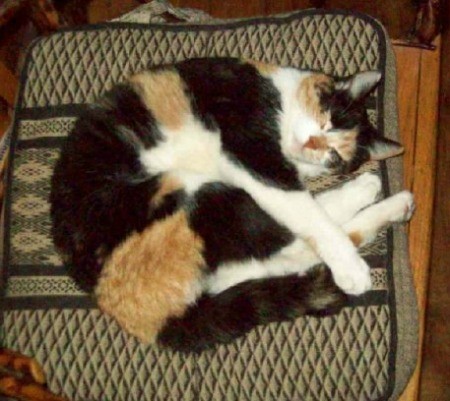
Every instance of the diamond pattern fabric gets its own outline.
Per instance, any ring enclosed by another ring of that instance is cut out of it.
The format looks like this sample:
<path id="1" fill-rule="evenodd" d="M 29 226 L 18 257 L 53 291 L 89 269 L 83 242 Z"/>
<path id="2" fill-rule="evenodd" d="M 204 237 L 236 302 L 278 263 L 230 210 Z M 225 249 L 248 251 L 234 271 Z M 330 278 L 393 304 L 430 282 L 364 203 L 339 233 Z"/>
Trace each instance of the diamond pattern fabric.
<path id="1" fill-rule="evenodd" d="M 355 17 L 328 15 L 316 15 L 296 20 L 289 24 L 260 24 L 237 29 L 220 31 L 213 34 L 210 53 L 216 56 L 233 56 L 257 59 L 279 65 L 289 65 L 301 68 L 318 70 L 337 75 L 348 75 L 361 70 L 377 69 L 379 61 L 378 47 L 379 43 L 379 38 L 375 30 L 368 28 L 367 23 Z"/>
<path id="2" fill-rule="evenodd" d="M 40 41 L 31 51 L 27 83 L 24 92 L 23 105 L 27 107 L 83 103 L 92 101 L 104 91 L 131 74 L 158 64 L 175 62 L 187 58 L 206 56 L 207 33 L 189 34 L 185 32 L 158 30 L 109 29 L 105 27 L 104 29 L 58 33 Z"/>
<path id="3" fill-rule="evenodd" d="M 211 56 L 232 56 L 249 58 L 281 65 L 291 65 L 302 68 L 309 68 L 339 75 L 347 75 L 360 70 L 377 69 L 379 64 L 379 36 L 376 30 L 365 21 L 357 17 L 325 14 L 310 16 L 284 23 L 261 23 L 235 28 L 231 24 L 229 29 L 212 30 L 210 26 L 197 26 L 188 32 L 169 26 L 158 29 L 134 29 L 127 27 L 108 28 L 58 33 L 38 42 L 31 51 L 23 102 L 24 107 L 39 107 L 88 102 L 93 101 L 102 92 L 131 74 L 154 65 L 174 62 L 187 58 Z"/>
<path id="4" fill-rule="evenodd" d="M 346 13 L 309 10 L 291 15 L 260 19 L 187 25 L 141 24 L 117 22 L 60 32 L 35 42 L 28 53 L 17 109 L 14 137 L 15 149 L 12 159 L 12 184 L 8 187 L 4 268 L 8 275 L 2 302 L 2 345 L 36 357 L 43 365 L 48 375 L 50 388 L 74 401 L 168 400 L 305 401 L 328 400 L 361 401 L 388 399 L 395 385 L 394 364 L 397 357 L 397 320 L 395 300 L 395 270 L 403 275 L 408 264 L 393 265 L 392 235 L 398 235 L 397 231 L 383 231 L 373 243 L 361 251 L 372 267 L 373 291 L 351 302 L 339 315 L 321 319 L 309 317 L 258 328 L 234 343 L 196 355 L 186 355 L 142 344 L 122 331 L 116 323 L 96 309 L 93 299 L 75 286 L 51 242 L 48 197 L 53 166 L 62 144 L 84 104 L 92 101 L 104 91 L 134 72 L 153 66 L 193 57 L 230 56 L 249 58 L 270 63 L 318 70 L 343 76 L 362 70 L 376 69 L 386 72 L 386 42 L 381 26 L 368 17 Z M 386 196 L 390 190 L 386 165 L 372 162 L 354 174 L 340 177 L 318 178 L 308 182 L 309 188 L 315 193 L 342 183 L 365 171 L 371 171 L 382 176 Z M 383 105 L 383 94 L 386 89 L 382 83 L 375 99 L 370 99 L 370 120 L 382 130 L 385 125 L 384 112 L 396 104 Z"/>
<path id="5" fill-rule="evenodd" d="M 47 310 L 4 313 L 4 328 L 12 339 L 8 346 L 36 356 L 37 360 L 42 360 L 51 380 L 50 387 L 56 391 L 71 395 L 73 401 L 90 399 L 139 400 L 237 400 L 321 400 L 325 399 L 346 401 L 377 398 L 382 395 L 388 379 L 387 365 L 390 327 L 388 306 L 346 308 L 340 316 L 321 319 L 309 317 L 294 323 L 273 324 L 258 328 L 249 335 L 233 344 L 196 355 L 184 355 L 141 344 L 120 330 L 116 323 L 98 311 Z"/>

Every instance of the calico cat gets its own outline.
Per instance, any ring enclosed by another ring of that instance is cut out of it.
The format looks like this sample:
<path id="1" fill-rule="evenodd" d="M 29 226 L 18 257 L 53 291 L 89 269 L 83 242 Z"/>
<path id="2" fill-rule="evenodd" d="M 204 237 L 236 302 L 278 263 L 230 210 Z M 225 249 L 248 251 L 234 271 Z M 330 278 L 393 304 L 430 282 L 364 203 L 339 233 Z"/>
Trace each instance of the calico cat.
<path id="1" fill-rule="evenodd" d="M 357 247 L 371 240 L 382 226 L 409 218 L 413 208 L 412 194 L 403 192 L 372 206 L 380 189 L 379 178 L 367 173 L 340 188 L 313 197 L 304 187 L 303 178 L 308 176 L 352 172 L 367 160 L 380 160 L 400 154 L 403 149 L 400 144 L 381 137 L 370 123 L 364 105 L 365 99 L 378 83 L 382 74 L 370 71 L 339 79 L 318 73 L 229 58 L 187 60 L 174 65 L 157 67 L 133 76 L 125 83 L 116 86 L 88 108 L 67 138 L 52 178 L 51 207 L 54 241 L 81 287 L 95 293 L 100 308 L 115 318 L 124 329 L 146 342 L 156 341 L 180 350 L 200 350 L 218 343 L 227 343 L 259 324 L 288 319 L 304 314 L 324 315 L 336 312 L 345 304 L 346 294 L 358 295 L 371 288 L 368 264 L 358 255 Z M 323 261 L 329 268 L 310 268 Z"/>

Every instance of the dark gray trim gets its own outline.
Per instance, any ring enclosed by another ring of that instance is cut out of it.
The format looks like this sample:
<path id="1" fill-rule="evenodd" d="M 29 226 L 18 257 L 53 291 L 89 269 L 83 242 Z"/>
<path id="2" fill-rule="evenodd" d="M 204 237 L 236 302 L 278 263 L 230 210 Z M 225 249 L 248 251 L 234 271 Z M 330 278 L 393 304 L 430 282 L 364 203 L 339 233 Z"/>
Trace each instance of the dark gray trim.
<path id="1" fill-rule="evenodd" d="M 387 263 L 388 285 L 387 301 L 389 306 L 391 327 L 390 325 L 391 337 L 388 368 L 388 380 L 386 392 L 383 396 L 379 397 L 378 401 L 388 400 L 393 392 L 396 384 L 396 371 L 397 335 L 397 319 L 395 299 L 395 285 L 393 273 L 393 249 L 394 245 L 392 228 L 389 228 L 386 236 L 388 254 L 386 259 Z M 385 116 L 384 107 L 386 107 L 384 102 L 386 87 L 385 79 L 384 78 L 378 89 L 377 105 L 378 115 L 378 130 L 384 134 L 385 132 Z M 379 36 L 380 56 L 379 70 L 383 72 L 383 77 L 385 77 L 387 72 L 387 65 L 386 61 L 387 53 L 387 42 L 389 39 L 380 25 L 378 25 L 376 30 Z M 391 195 L 386 161 L 380 162 L 383 190 L 386 197 Z"/>
<path id="2" fill-rule="evenodd" d="M 87 109 L 87 104 L 66 104 L 68 105 L 63 105 L 39 107 L 30 107 L 21 109 L 15 117 L 21 120 L 36 120 L 53 118 L 64 117 L 78 117 L 81 113 Z"/>
<path id="3" fill-rule="evenodd" d="M 22 310 L 57 309 L 97 309 L 97 305 L 94 297 L 87 294 L 82 294 L 74 296 L 36 296 L 14 297 L 4 297 L 2 310 Z M 386 291 L 382 290 L 378 291 L 369 291 L 369 292 L 357 297 L 350 297 L 346 307 L 368 306 L 373 306 L 386 305 Z"/>
<path id="4" fill-rule="evenodd" d="M 9 270 L 9 276 L 63 276 L 61 275 L 68 276 L 68 267 L 61 265 L 62 266 L 42 265 L 10 265 Z"/>
<path id="5" fill-rule="evenodd" d="M 17 150 L 21 150 L 33 148 L 58 148 L 62 147 L 62 146 L 65 141 L 66 137 L 40 137 L 42 138 L 23 140 L 19 140 L 17 144 Z"/>
<path id="6" fill-rule="evenodd" d="M 39 296 L 17 297 L 7 297 L 3 300 L 2 311 L 15 310 L 29 310 L 52 309 L 96 309 L 97 306 L 94 298 L 84 295 L 78 296 L 45 296 L 47 297 Z"/>

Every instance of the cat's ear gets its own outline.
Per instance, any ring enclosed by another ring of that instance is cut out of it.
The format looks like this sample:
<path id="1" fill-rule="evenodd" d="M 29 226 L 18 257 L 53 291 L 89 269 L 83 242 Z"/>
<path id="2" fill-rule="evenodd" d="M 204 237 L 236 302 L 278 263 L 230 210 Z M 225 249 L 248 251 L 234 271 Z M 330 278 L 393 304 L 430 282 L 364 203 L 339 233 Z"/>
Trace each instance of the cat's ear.
<path id="1" fill-rule="evenodd" d="M 404 150 L 403 146 L 399 143 L 395 141 L 385 138 L 375 138 L 368 147 L 368 149 L 370 156 L 370 160 L 382 160 L 402 154 Z"/>
<path id="2" fill-rule="evenodd" d="M 340 80 L 336 84 L 336 89 L 348 91 L 351 97 L 355 100 L 360 99 L 364 97 L 369 93 L 377 86 L 381 79 L 382 74 L 378 71 L 367 71 L 365 72 L 361 72 Z"/>

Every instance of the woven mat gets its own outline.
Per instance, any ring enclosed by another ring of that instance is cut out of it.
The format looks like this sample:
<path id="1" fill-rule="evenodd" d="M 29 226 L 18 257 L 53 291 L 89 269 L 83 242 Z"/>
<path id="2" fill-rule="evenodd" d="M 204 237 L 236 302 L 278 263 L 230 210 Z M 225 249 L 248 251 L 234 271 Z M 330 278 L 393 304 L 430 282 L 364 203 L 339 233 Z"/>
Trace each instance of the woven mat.
<path id="1" fill-rule="evenodd" d="M 163 12 L 145 11 L 136 24 L 137 13 L 111 23 L 66 30 L 36 41 L 29 50 L 23 73 L 13 132 L 12 166 L 10 170 L 6 213 L 3 273 L 9 276 L 4 284 L 2 345 L 35 356 L 48 372 L 51 390 L 66 394 L 71 400 L 287 400 L 370 400 L 393 399 L 404 386 L 415 363 L 416 331 L 416 313 L 403 231 L 399 229 L 382 232 L 374 243 L 363 250 L 372 268 L 373 290 L 354 301 L 338 315 L 321 319 L 307 317 L 288 322 L 260 327 L 235 343 L 198 355 L 182 355 L 153 346 L 146 348 L 120 330 L 116 323 L 99 312 L 92 298 L 77 288 L 52 245 L 48 205 L 49 181 L 61 144 L 86 104 L 130 74 L 157 64 L 170 63 L 190 57 L 233 56 L 345 75 L 361 70 L 380 69 L 385 75 L 385 80 L 368 103 L 371 120 L 388 136 L 397 137 L 392 53 L 383 30 L 377 22 L 363 15 L 340 12 L 310 10 L 282 16 L 231 21 L 208 21 L 204 15 L 189 25 L 182 23 L 167 24 L 150 22 L 168 12 L 167 7 Z M 312 190 L 319 191 L 368 170 L 381 175 L 385 195 L 399 190 L 401 185 L 398 160 L 388 164 L 372 162 L 351 176 L 315 179 L 309 183 Z M 195 18 L 186 11 L 177 11 L 177 19 Z M 151 3 L 163 9 L 165 2 Z"/>

